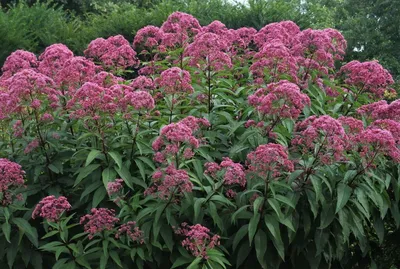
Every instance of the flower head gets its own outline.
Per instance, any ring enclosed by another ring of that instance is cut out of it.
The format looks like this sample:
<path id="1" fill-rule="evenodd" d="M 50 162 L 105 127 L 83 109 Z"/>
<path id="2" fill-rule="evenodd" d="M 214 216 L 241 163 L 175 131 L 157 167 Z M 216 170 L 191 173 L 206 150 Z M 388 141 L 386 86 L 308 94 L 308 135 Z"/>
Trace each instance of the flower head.
<path id="1" fill-rule="evenodd" d="M 95 234 L 107 230 L 112 230 L 119 219 L 115 217 L 115 212 L 113 209 L 101 208 L 91 208 L 91 214 L 84 215 L 80 220 L 80 224 L 83 225 L 84 223 L 84 229 L 86 233 L 89 233 L 89 239 L 92 239 Z"/>
<path id="2" fill-rule="evenodd" d="M 191 252 L 194 257 L 200 257 L 204 259 L 208 259 L 207 250 L 214 248 L 220 244 L 220 236 L 211 234 L 209 229 L 199 224 L 194 225 L 190 226 L 185 223 L 182 223 L 181 227 L 175 231 L 178 234 L 186 237 L 182 242 L 182 246 Z"/>
<path id="3" fill-rule="evenodd" d="M 9 161 L 8 159 L 0 158 L 0 205 L 6 206 L 12 203 L 13 199 L 16 195 L 15 194 L 16 189 L 23 187 L 25 187 L 25 183 L 24 178 L 25 173 L 19 164 Z"/>
<path id="4" fill-rule="evenodd" d="M 34 210 L 32 214 L 32 218 L 34 219 L 39 216 L 51 222 L 57 222 L 61 216 L 64 211 L 68 211 L 72 208 L 66 197 L 62 196 L 61 196 L 57 198 L 53 195 L 44 198 L 38 203 Z"/>

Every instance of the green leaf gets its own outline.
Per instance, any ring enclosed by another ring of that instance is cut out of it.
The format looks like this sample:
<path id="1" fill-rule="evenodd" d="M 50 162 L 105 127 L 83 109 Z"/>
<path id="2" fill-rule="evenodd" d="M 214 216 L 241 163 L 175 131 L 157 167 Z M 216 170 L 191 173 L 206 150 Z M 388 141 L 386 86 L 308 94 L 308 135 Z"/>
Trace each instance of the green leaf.
<path id="1" fill-rule="evenodd" d="M 100 203 L 106 196 L 106 189 L 102 187 L 99 187 L 95 192 L 93 196 L 92 207 L 92 208 L 96 208 Z"/>
<path id="2" fill-rule="evenodd" d="M 115 251 L 110 251 L 110 255 L 112 259 L 118 266 L 122 268 L 123 267 L 119 256 L 117 252 Z"/>
<path id="3" fill-rule="evenodd" d="M 87 157 L 85 164 L 85 168 L 86 167 L 98 156 L 102 154 L 102 152 L 98 150 L 94 149 L 92 150 L 91 150 Z"/>
<path id="4" fill-rule="evenodd" d="M 181 256 L 182 257 L 178 257 L 178 258 L 173 264 L 171 268 L 172 269 L 179 267 L 180 267 L 185 264 L 191 263 L 192 262 L 192 258 L 191 260 L 190 258 Z"/>
<path id="5" fill-rule="evenodd" d="M 11 243 L 10 240 L 11 229 L 11 225 L 7 222 L 5 222 L 2 226 L 2 230 L 7 241 L 7 242 Z"/>
<path id="6" fill-rule="evenodd" d="M 279 203 L 278 202 L 278 201 L 272 198 L 270 198 L 267 200 L 270 205 L 276 213 L 279 218 L 283 215 L 282 214 Z"/>
<path id="7" fill-rule="evenodd" d="M 315 190 L 316 200 L 318 202 L 320 200 L 322 193 L 321 181 L 317 178 L 312 176 L 310 177 L 314 190 Z"/>
<path id="8" fill-rule="evenodd" d="M 260 215 L 257 211 L 250 220 L 248 228 L 249 240 L 251 246 L 254 237 L 256 233 L 258 228 L 258 224 L 260 220 Z"/>
<path id="9" fill-rule="evenodd" d="M 74 184 L 74 187 L 78 185 L 80 182 L 94 171 L 100 167 L 100 164 L 91 164 L 83 168 L 79 169 L 79 174 Z"/>
<path id="10" fill-rule="evenodd" d="M 186 268 L 189 269 L 197 269 L 198 267 L 198 266 L 202 260 L 202 258 L 201 257 L 197 257 L 196 259 L 192 261 L 192 263 Z"/>
<path id="11" fill-rule="evenodd" d="M 268 229 L 272 235 L 271 239 L 278 253 L 282 260 L 285 260 L 284 245 L 281 237 L 279 223 L 276 217 L 271 215 L 266 215 L 265 218 L 265 223 Z"/>
<path id="12" fill-rule="evenodd" d="M 259 229 L 256 234 L 254 240 L 255 243 L 256 255 L 259 262 L 262 267 L 262 268 L 266 269 L 267 268 L 266 261 L 266 254 L 265 256 L 267 249 L 267 236 L 265 232 L 261 229 Z"/>
<path id="13" fill-rule="evenodd" d="M 337 187 L 338 195 L 337 200 L 336 209 L 335 213 L 337 213 L 345 206 L 351 195 L 352 189 L 352 188 L 344 184 L 339 184 L 338 189 Z"/>
<path id="14" fill-rule="evenodd" d="M 111 151 L 112 152 L 108 152 L 109 156 L 113 159 L 120 169 L 122 168 L 122 155 L 121 157 L 120 153 Z"/>
<path id="15" fill-rule="evenodd" d="M 241 226 L 240 228 L 235 235 L 233 242 L 233 250 L 235 251 L 237 247 L 241 240 L 245 237 L 248 232 L 248 224 Z"/>
<path id="16" fill-rule="evenodd" d="M 249 254 L 252 249 L 247 243 L 247 241 L 240 246 L 239 250 L 236 255 L 237 256 L 236 261 L 236 268 L 239 268 L 247 258 Z"/>
<path id="17" fill-rule="evenodd" d="M 107 188 L 108 183 L 114 181 L 116 178 L 116 171 L 112 168 L 108 167 L 104 169 L 102 173 L 102 177 L 103 183 L 105 188 Z"/>
<path id="18" fill-rule="evenodd" d="M 32 243 L 35 247 L 38 247 L 38 235 L 36 229 L 31 226 L 25 219 L 21 218 L 16 218 L 12 219 L 13 223 L 17 225 L 19 228 L 21 230 L 26 234 L 28 238 Z"/>

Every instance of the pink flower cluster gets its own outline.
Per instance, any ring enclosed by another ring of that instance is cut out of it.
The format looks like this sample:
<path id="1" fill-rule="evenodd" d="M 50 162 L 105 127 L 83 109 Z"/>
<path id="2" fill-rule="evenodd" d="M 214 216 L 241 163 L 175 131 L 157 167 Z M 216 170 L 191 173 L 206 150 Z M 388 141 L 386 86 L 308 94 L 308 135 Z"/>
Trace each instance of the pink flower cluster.
<path id="1" fill-rule="evenodd" d="M 181 69 L 177 67 L 173 67 L 162 72 L 160 76 L 156 79 L 156 83 L 158 87 L 162 88 L 165 94 L 174 94 L 193 93 L 193 88 L 191 85 L 191 77 L 189 72 Z"/>
<path id="2" fill-rule="evenodd" d="M 129 86 L 133 88 L 135 90 L 147 91 L 151 91 L 155 89 L 155 85 L 153 80 L 152 79 L 145 76 L 138 76 L 138 77 L 132 80 Z"/>
<path id="3" fill-rule="evenodd" d="M 231 68 L 232 66 L 231 58 L 227 52 L 229 48 L 230 42 L 224 35 L 220 35 L 213 33 L 208 32 L 204 32 L 196 36 L 194 40 L 185 50 L 184 55 L 190 57 L 189 64 L 196 67 L 200 68 L 203 70 L 209 70 L 211 69 L 217 71 L 222 70 L 227 67 Z"/>
<path id="4" fill-rule="evenodd" d="M 254 55 L 254 63 L 250 67 L 251 72 L 255 78 L 255 82 L 261 84 L 265 81 L 267 82 L 271 82 L 279 80 L 282 76 L 289 76 L 292 82 L 297 82 L 297 77 L 298 67 L 295 56 L 294 58 L 291 52 L 282 42 L 277 40 L 266 44 L 261 48 L 259 52 Z"/>
<path id="5" fill-rule="evenodd" d="M 38 63 L 37 56 L 32 53 L 27 51 L 21 50 L 17 50 L 7 57 L 6 61 L 5 61 L 1 70 L 3 74 L 0 78 L 0 83 L 5 80 L 9 78 L 20 71 L 24 70 L 25 69 L 34 69 L 37 67 Z"/>
<path id="6" fill-rule="evenodd" d="M 203 126 L 209 126 L 209 122 L 204 119 L 200 119 L 190 116 L 177 123 L 173 123 L 166 126 L 161 129 L 160 136 L 154 140 L 152 145 L 153 149 L 157 152 L 154 157 L 155 161 L 162 163 L 169 157 L 176 158 L 181 149 L 185 148 L 185 152 L 184 157 L 187 159 L 193 157 L 192 149 L 198 148 L 200 144 L 200 140 L 196 138 L 195 133 Z"/>
<path id="7" fill-rule="evenodd" d="M 73 57 L 67 60 L 62 67 L 55 77 L 55 81 L 62 91 L 63 95 L 71 95 L 86 82 L 90 81 L 96 74 L 99 69 L 93 62 L 83 57 L 77 56 L 79 57 Z"/>
<path id="8" fill-rule="evenodd" d="M 160 28 L 153 26 L 147 26 L 138 30 L 134 38 L 133 45 L 134 49 L 144 49 L 149 52 L 151 52 L 155 49 L 160 45 L 163 38 L 163 33 L 160 29 Z"/>
<path id="9" fill-rule="evenodd" d="M 160 29 L 162 30 L 163 34 L 162 40 L 162 44 L 167 47 L 185 47 L 191 40 L 199 31 L 201 27 L 197 19 L 192 16 L 192 15 L 180 12 L 173 12 L 162 25 Z"/>
<path id="10" fill-rule="evenodd" d="M 348 138 L 342 125 L 339 120 L 334 119 L 329 116 L 325 115 L 320 117 L 312 116 L 301 122 L 297 123 L 295 129 L 298 134 L 292 139 L 292 145 L 303 148 L 303 153 L 310 153 L 314 154 L 315 150 L 318 153 L 316 158 L 320 158 L 323 163 L 326 164 L 343 159 L 343 155 L 348 143 Z"/>
<path id="11" fill-rule="evenodd" d="M 15 112 L 20 112 L 24 111 L 28 108 L 32 108 L 36 110 L 42 108 L 45 110 L 54 109 L 59 106 L 59 91 L 55 89 L 55 85 L 52 79 L 32 69 L 25 69 L 15 74 L 4 82 L 6 86 L 5 94 L 7 94 L 9 99 L 8 102 L 8 107 L 13 109 L 8 113 Z M 13 108 L 9 106 L 13 103 Z"/>
<path id="12" fill-rule="evenodd" d="M 175 198 L 175 201 L 178 201 L 178 197 L 184 193 L 188 193 L 192 192 L 193 184 L 190 180 L 188 173 L 184 170 L 177 169 L 170 164 L 164 171 L 158 170 L 153 174 L 153 184 L 145 191 L 145 195 L 153 195 L 157 196 L 161 199 L 166 200 L 170 199 Z"/>
<path id="13" fill-rule="evenodd" d="M 217 163 L 206 163 L 205 165 L 205 169 L 206 167 L 205 173 L 211 176 L 215 177 L 218 171 L 223 171 L 224 175 L 223 176 L 223 181 L 224 185 L 229 186 L 237 184 L 238 185 L 242 187 L 245 187 L 246 183 L 246 177 L 243 166 L 239 163 L 237 163 L 233 162 L 230 158 L 226 157 L 225 156 L 219 166 Z"/>
<path id="14" fill-rule="evenodd" d="M 261 48 L 265 45 L 263 44 L 269 43 L 275 41 L 279 41 L 289 48 L 290 48 L 299 41 L 296 39 L 296 35 L 300 33 L 300 28 L 294 22 L 290 21 L 281 21 L 283 22 L 272 23 L 265 26 L 261 29 L 259 31 L 254 37 L 254 41 L 256 45 Z"/>
<path id="15" fill-rule="evenodd" d="M 397 146 L 395 139 L 390 131 L 372 127 L 373 128 L 368 128 L 362 132 L 356 137 L 356 141 L 361 149 L 361 156 L 365 158 L 366 161 L 372 162 L 378 154 L 380 154 L 391 157 L 395 162 L 400 163 L 400 151 Z"/>
<path id="16" fill-rule="evenodd" d="M 39 63 L 38 70 L 42 73 L 52 78 L 54 78 L 62 68 L 66 62 L 70 59 L 74 57 L 73 53 L 68 47 L 63 44 L 53 44 L 45 49 L 45 50 L 39 57 L 40 62 Z"/>
<path id="17" fill-rule="evenodd" d="M 277 83 L 268 84 L 266 88 L 262 88 L 258 90 L 252 95 L 248 97 L 249 104 L 255 107 L 260 112 L 264 115 L 281 118 L 282 119 L 286 118 L 297 119 L 305 106 L 310 106 L 311 104 L 310 98 L 305 94 L 301 93 L 300 89 L 297 85 L 290 82 L 286 80 L 282 80 Z"/>
<path id="18" fill-rule="evenodd" d="M 106 88 L 110 88 L 113 86 L 123 82 L 125 80 L 121 79 L 123 78 L 117 77 L 111 73 L 103 71 L 101 71 L 92 77 L 89 81 L 99 85 L 100 86 Z"/>
<path id="19" fill-rule="evenodd" d="M 139 64 L 139 62 L 136 57 L 136 53 L 130 45 L 128 41 L 121 35 L 113 36 L 106 39 L 98 38 L 92 41 L 84 52 L 87 57 L 96 61 L 100 61 L 102 64 L 108 68 L 114 69 L 122 69 Z"/>
<path id="20" fill-rule="evenodd" d="M 144 232 L 139 229 L 140 228 L 136 226 L 136 222 L 134 221 L 129 221 L 126 223 L 121 225 L 117 232 L 115 236 L 115 238 L 119 238 L 124 234 L 125 234 L 134 242 L 136 242 L 142 244 L 144 243 Z"/>
<path id="21" fill-rule="evenodd" d="M 63 212 L 68 211 L 72 208 L 66 197 L 62 196 L 61 196 L 57 198 L 53 195 L 44 198 L 37 204 L 32 214 L 32 219 L 34 219 L 39 216 L 45 219 L 50 222 L 58 222 Z"/>
<path id="22" fill-rule="evenodd" d="M 359 88 L 359 93 L 364 92 L 369 92 L 375 98 L 382 98 L 384 94 L 388 87 L 394 83 L 393 79 L 389 72 L 380 65 L 378 61 L 362 62 L 356 61 L 352 61 L 342 67 L 340 71 L 345 75 L 345 82 L 349 85 L 355 86 Z"/>
<path id="23" fill-rule="evenodd" d="M 288 172 L 292 172 L 294 169 L 294 164 L 289 158 L 288 150 L 286 148 L 279 144 L 268 143 L 268 144 L 258 146 L 256 150 L 252 152 L 247 155 L 248 171 L 249 173 L 265 179 L 266 180 L 272 179 L 268 177 L 277 178 Z"/>
<path id="24" fill-rule="evenodd" d="M 116 179 L 116 180 L 107 184 L 107 192 L 109 196 L 111 196 L 115 194 L 117 194 L 123 189 L 123 185 L 122 185 L 124 181 L 122 180 L 124 179 Z"/>
<path id="25" fill-rule="evenodd" d="M 362 121 L 351 117 L 342 116 L 338 118 L 338 120 L 342 125 L 347 135 L 350 139 L 352 141 L 356 135 L 363 131 L 364 129 L 364 125 Z"/>
<path id="26" fill-rule="evenodd" d="M 215 234 L 211 236 L 210 230 L 207 228 L 199 224 L 193 225 L 191 226 L 186 223 L 182 223 L 180 228 L 176 230 L 176 234 L 181 235 L 186 237 L 182 242 L 182 246 L 189 250 L 194 257 L 200 257 L 204 259 L 208 259 L 207 251 L 216 247 L 220 245 L 220 236 Z"/>
<path id="27" fill-rule="evenodd" d="M 19 164 L 9 161 L 8 159 L 0 158 L 0 191 L 2 198 L 0 198 L 0 204 L 4 206 L 11 204 L 15 195 L 15 191 L 19 188 L 25 187 L 25 183 L 24 178 L 25 173 Z M 19 195 L 17 198 L 21 198 Z"/>
<path id="28" fill-rule="evenodd" d="M 80 224 L 83 225 L 84 223 L 84 231 L 89 234 L 89 239 L 92 239 L 96 233 L 99 233 L 106 230 L 112 230 L 116 223 L 120 220 L 115 216 L 115 212 L 113 209 L 101 208 L 91 208 L 91 214 L 84 215 L 80 220 Z"/>

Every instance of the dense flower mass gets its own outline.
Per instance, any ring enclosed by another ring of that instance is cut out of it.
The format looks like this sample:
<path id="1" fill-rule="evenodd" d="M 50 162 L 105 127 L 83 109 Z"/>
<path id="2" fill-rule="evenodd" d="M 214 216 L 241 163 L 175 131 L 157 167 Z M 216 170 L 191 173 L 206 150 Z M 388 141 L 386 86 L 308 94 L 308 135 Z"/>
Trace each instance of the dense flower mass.
<path id="1" fill-rule="evenodd" d="M 340 71 L 345 74 L 345 82 L 349 85 L 358 87 L 358 94 L 364 91 L 371 93 L 374 98 L 382 98 L 387 88 L 394 83 L 393 79 L 389 72 L 380 65 L 378 61 L 362 62 L 356 61 L 352 61 L 342 67 Z"/>
<path id="2" fill-rule="evenodd" d="M 400 162 L 400 100 L 395 100 L 396 92 L 392 77 L 377 61 L 343 63 L 347 43 L 340 32 L 332 29 L 301 29 L 292 21 L 274 22 L 258 30 L 251 28 L 230 29 L 219 20 L 203 26 L 191 15 L 174 11 L 160 27 L 148 26 L 141 29 L 129 41 L 120 35 L 93 40 L 81 57 L 62 44 L 51 45 L 39 56 L 21 49 L 11 54 L 3 65 L 0 83 L 0 242 L 8 255 L 0 255 L 0 263 L 15 267 L 35 268 L 39 263 L 42 252 L 49 267 L 78 266 L 98 268 L 183 268 L 201 266 L 205 268 L 278 268 L 279 264 L 293 266 L 285 258 L 307 262 L 303 268 L 342 265 L 347 268 L 348 257 L 372 257 L 366 242 L 375 229 L 380 241 L 387 228 L 392 229 L 399 220 L 398 174 L 397 167 Z"/>
<path id="3" fill-rule="evenodd" d="M 361 148 L 361 155 L 366 161 L 371 163 L 375 159 L 378 154 L 382 154 L 391 157 L 396 163 L 400 162 L 400 151 L 396 144 L 396 140 L 390 131 L 372 127 L 367 129 L 359 134 L 356 138 L 356 141 Z"/>
<path id="4" fill-rule="evenodd" d="M 170 165 L 163 171 L 158 171 L 153 174 L 153 185 L 148 188 L 145 192 L 145 195 L 153 195 L 157 196 L 161 199 L 166 200 L 179 197 L 184 193 L 188 193 L 192 192 L 193 184 L 190 180 L 188 173 L 185 170 L 177 169 Z"/>
<path id="5" fill-rule="evenodd" d="M 298 67 L 296 58 L 292 56 L 290 49 L 285 46 L 281 41 L 275 41 L 270 43 L 266 43 L 254 56 L 254 63 L 250 67 L 251 72 L 256 79 L 255 81 L 261 84 L 265 81 L 267 82 L 271 82 L 279 80 L 279 78 L 285 76 L 289 76 L 292 82 L 297 82 L 297 77 Z"/>
<path id="6" fill-rule="evenodd" d="M 190 226 L 185 223 L 182 223 L 182 227 L 176 230 L 176 233 L 186 237 L 182 242 L 182 246 L 191 252 L 194 257 L 200 257 L 204 259 L 208 259 L 207 251 L 216 247 L 220 245 L 220 236 L 215 234 L 211 236 L 210 230 L 202 225 L 198 224 Z"/>
<path id="7" fill-rule="evenodd" d="M 297 85 L 285 80 L 283 80 L 276 83 L 268 84 L 266 88 L 259 89 L 252 95 L 248 96 L 249 104 L 255 107 L 260 112 L 264 115 L 266 115 L 283 119 L 286 118 L 297 119 L 305 106 L 310 106 L 311 102 L 309 97 L 307 95 L 300 92 L 300 89 Z"/>
<path id="8" fill-rule="evenodd" d="M 322 162 L 326 164 L 335 161 L 342 160 L 344 151 L 347 145 L 348 138 L 342 125 L 339 121 L 329 116 L 325 115 L 320 117 L 312 116 L 303 121 L 296 124 L 296 130 L 298 133 L 292 141 L 292 145 L 303 148 L 303 153 L 307 153 L 316 154 L 316 157 L 320 158 Z"/>
<path id="9" fill-rule="evenodd" d="M 61 89 L 64 95 L 66 91 L 69 91 L 69 95 L 73 94 L 75 90 L 79 88 L 86 82 L 92 79 L 92 78 L 96 73 L 99 68 L 91 61 L 83 57 L 77 56 L 78 57 L 73 57 L 66 61 L 63 66 L 57 74 L 54 80 Z"/>
<path id="10" fill-rule="evenodd" d="M 25 174 L 20 165 L 3 158 L 0 158 L 0 203 L 2 206 L 6 206 L 12 203 L 13 199 L 16 195 L 15 193 L 16 189 L 20 188 L 25 186 L 24 176 Z"/>
<path id="11" fill-rule="evenodd" d="M 162 25 L 161 28 L 164 34 L 162 40 L 162 44 L 168 47 L 183 47 L 187 45 L 190 41 L 199 31 L 201 27 L 197 19 L 192 16 L 192 15 L 180 12 L 173 12 Z"/>
<path id="12" fill-rule="evenodd" d="M 68 49 L 68 47 L 63 44 L 53 44 L 45 49 L 45 50 L 39 57 L 40 62 L 39 63 L 38 70 L 42 73 L 52 78 L 54 78 L 57 74 L 62 68 L 67 60 L 71 59 L 74 55 L 72 51 Z"/>
<path id="13" fill-rule="evenodd" d="M 94 40 L 89 44 L 88 48 L 84 52 L 86 56 L 96 61 L 100 61 L 103 65 L 109 68 L 120 68 L 124 69 L 130 66 L 138 64 L 138 60 L 136 57 L 136 53 L 130 45 L 128 41 L 121 35 L 116 35 L 118 36 L 113 36 L 106 39 L 100 38 Z"/>
<path id="14" fill-rule="evenodd" d="M 9 56 L 8 56 L 1 70 L 3 74 L 0 78 L 0 82 L 10 77 L 16 73 L 25 69 L 34 69 L 37 67 L 38 63 L 37 57 L 33 53 L 26 51 L 22 50 L 18 50 L 14 52 Z"/>
<path id="15" fill-rule="evenodd" d="M 95 234 L 108 230 L 112 230 L 119 219 L 115 217 L 115 212 L 113 209 L 101 208 L 92 208 L 91 213 L 81 217 L 80 222 L 81 225 L 84 225 L 84 229 L 86 233 L 89 233 L 89 239 L 92 239 Z"/>
<path id="16" fill-rule="evenodd" d="M 243 187 L 246 185 L 246 177 L 245 172 L 243 167 L 240 163 L 236 163 L 231 160 L 230 158 L 226 157 L 222 161 L 219 166 L 217 163 L 210 163 L 210 162 L 205 164 L 206 169 L 204 173 L 215 177 L 217 172 L 222 171 L 224 172 L 223 179 L 223 183 L 228 186 L 237 184 Z"/>
<path id="17" fill-rule="evenodd" d="M 121 96 L 121 93 L 112 90 L 108 88 L 104 88 L 94 83 L 90 82 L 86 82 L 83 86 L 76 91 L 71 100 L 67 104 L 67 108 L 72 109 L 71 117 L 75 118 L 90 117 L 97 120 L 101 113 L 113 114 L 117 112 L 118 107 L 116 99 Z"/>
<path id="18" fill-rule="evenodd" d="M 285 173 L 294 171 L 294 166 L 293 162 L 289 159 L 288 150 L 281 145 L 277 144 L 269 143 L 270 144 L 262 145 L 258 146 L 256 150 L 252 152 L 247 155 L 248 168 L 249 172 L 266 180 L 275 179 L 273 178 L 279 177 Z"/>
<path id="19" fill-rule="evenodd" d="M 53 195 L 43 198 L 37 205 L 34 210 L 32 214 L 32 218 L 34 219 L 39 216 L 51 222 L 57 222 L 60 218 L 63 212 L 68 211 L 72 208 L 66 197 L 62 196 L 61 196 L 57 198 Z"/>
<path id="20" fill-rule="evenodd" d="M 162 72 L 160 76 L 156 81 L 157 85 L 162 88 L 164 93 L 169 94 L 178 94 L 189 93 L 193 92 L 193 88 L 191 85 L 191 77 L 189 72 L 181 69 L 177 67 L 173 67 Z"/>
<path id="21" fill-rule="evenodd" d="M 190 58 L 189 63 L 192 66 L 199 67 L 203 70 L 222 70 L 227 67 L 232 67 L 231 59 L 227 52 L 229 48 L 230 40 L 227 38 L 214 33 L 205 32 L 196 36 L 194 42 L 189 45 L 185 50 L 184 54 Z"/>

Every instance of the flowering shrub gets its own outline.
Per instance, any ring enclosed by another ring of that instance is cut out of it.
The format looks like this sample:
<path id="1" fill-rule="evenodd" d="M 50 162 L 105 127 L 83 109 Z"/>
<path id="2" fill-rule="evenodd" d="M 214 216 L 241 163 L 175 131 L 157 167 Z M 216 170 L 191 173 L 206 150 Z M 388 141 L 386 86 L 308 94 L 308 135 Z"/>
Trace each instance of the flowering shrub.
<path id="1" fill-rule="evenodd" d="M 400 134 L 399 100 L 395 100 L 392 76 L 377 61 L 342 63 L 347 44 L 343 37 L 337 30 L 302 30 L 291 20 L 270 24 L 257 31 L 251 28 L 229 29 L 218 20 L 204 27 L 192 15 L 176 12 L 160 28 L 148 26 L 138 31 L 131 44 L 121 36 L 95 39 L 84 52 L 86 57 L 76 56 L 63 44 L 53 44 L 40 56 L 20 50 L 11 54 L 3 66 L 0 81 L 0 262 L 12 268 L 298 268 L 351 268 L 358 265 L 358 255 L 363 255 L 371 264 L 368 238 L 375 237 L 382 243 L 387 222 L 400 226 L 399 190 Z"/>

